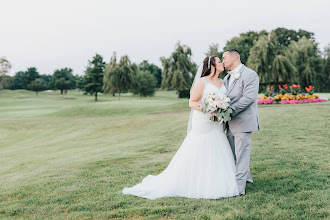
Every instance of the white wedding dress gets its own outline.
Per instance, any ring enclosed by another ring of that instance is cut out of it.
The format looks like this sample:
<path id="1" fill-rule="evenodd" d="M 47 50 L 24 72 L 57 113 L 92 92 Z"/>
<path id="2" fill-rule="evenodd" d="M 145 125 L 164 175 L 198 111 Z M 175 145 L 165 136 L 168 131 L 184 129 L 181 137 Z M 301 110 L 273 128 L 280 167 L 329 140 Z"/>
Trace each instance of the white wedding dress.
<path id="1" fill-rule="evenodd" d="M 223 125 L 209 120 L 210 116 L 194 110 L 192 117 L 192 127 L 183 142 L 166 169 L 158 175 L 149 175 L 140 183 L 130 188 L 124 188 L 123 193 L 150 199 L 155 199 L 165 197 L 177 197 L 196 198 L 215 199 L 223 197 L 231 197 L 239 194 L 236 179 L 236 171 L 234 159 L 229 143 L 223 129 Z M 226 89 L 222 82 L 222 88 L 219 88 L 213 84 L 207 82 L 205 78 L 201 78 L 205 83 L 202 100 L 211 92 L 221 93 L 226 94 Z"/>

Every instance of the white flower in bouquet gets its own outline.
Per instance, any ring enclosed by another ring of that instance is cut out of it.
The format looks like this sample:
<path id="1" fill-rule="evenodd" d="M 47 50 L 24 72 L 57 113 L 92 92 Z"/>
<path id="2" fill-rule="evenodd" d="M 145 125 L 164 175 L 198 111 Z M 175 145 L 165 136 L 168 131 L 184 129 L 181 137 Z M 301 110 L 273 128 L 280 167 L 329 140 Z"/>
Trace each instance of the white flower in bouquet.
<path id="1" fill-rule="evenodd" d="M 221 101 L 225 100 L 225 99 L 227 96 L 223 94 L 220 94 L 220 100 L 223 100 Z"/>
<path id="2" fill-rule="evenodd" d="M 202 108 L 204 114 L 208 113 L 212 116 L 210 116 L 210 120 L 214 121 L 218 121 L 219 123 L 226 122 L 231 120 L 230 114 L 233 112 L 233 108 L 229 107 L 230 103 L 230 98 L 228 97 L 224 94 L 220 94 L 210 93 L 205 99 L 204 104 L 206 105 Z"/>

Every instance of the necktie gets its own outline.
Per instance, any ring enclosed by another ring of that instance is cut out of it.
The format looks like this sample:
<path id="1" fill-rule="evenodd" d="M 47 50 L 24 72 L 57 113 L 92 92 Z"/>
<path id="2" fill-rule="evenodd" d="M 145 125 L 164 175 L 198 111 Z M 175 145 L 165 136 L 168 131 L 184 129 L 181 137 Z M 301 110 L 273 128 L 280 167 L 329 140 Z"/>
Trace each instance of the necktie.
<path id="1" fill-rule="evenodd" d="M 228 77 L 228 89 L 229 89 L 233 81 L 232 77 L 233 79 L 233 71 L 228 71 L 229 76 Z"/>

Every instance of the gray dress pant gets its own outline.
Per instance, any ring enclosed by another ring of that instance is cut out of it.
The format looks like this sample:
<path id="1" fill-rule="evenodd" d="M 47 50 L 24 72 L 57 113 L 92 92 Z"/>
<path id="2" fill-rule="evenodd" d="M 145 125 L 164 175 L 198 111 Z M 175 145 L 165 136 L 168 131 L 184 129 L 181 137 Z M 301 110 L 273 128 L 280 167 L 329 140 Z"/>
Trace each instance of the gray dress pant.
<path id="1" fill-rule="evenodd" d="M 229 142 L 235 159 L 236 167 L 236 176 L 238 187 L 239 193 L 244 195 L 245 193 L 245 189 L 246 183 L 247 181 L 252 183 L 253 182 L 251 174 L 249 168 L 250 155 L 251 141 L 251 136 L 252 132 L 231 132 L 229 126 L 227 128 L 227 137 Z"/>

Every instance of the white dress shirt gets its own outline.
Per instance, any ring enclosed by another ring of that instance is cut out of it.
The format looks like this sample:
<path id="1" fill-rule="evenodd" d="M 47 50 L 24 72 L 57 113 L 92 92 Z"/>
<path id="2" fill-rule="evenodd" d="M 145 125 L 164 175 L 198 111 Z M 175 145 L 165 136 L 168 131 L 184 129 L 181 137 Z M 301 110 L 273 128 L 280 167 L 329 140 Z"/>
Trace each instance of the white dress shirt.
<path id="1" fill-rule="evenodd" d="M 233 83 L 235 79 L 234 74 L 238 72 L 242 66 L 242 63 L 233 70 L 228 73 L 229 75 L 230 73 L 230 76 L 228 85 L 228 87 L 229 85 L 228 90 L 232 84 Z"/>

